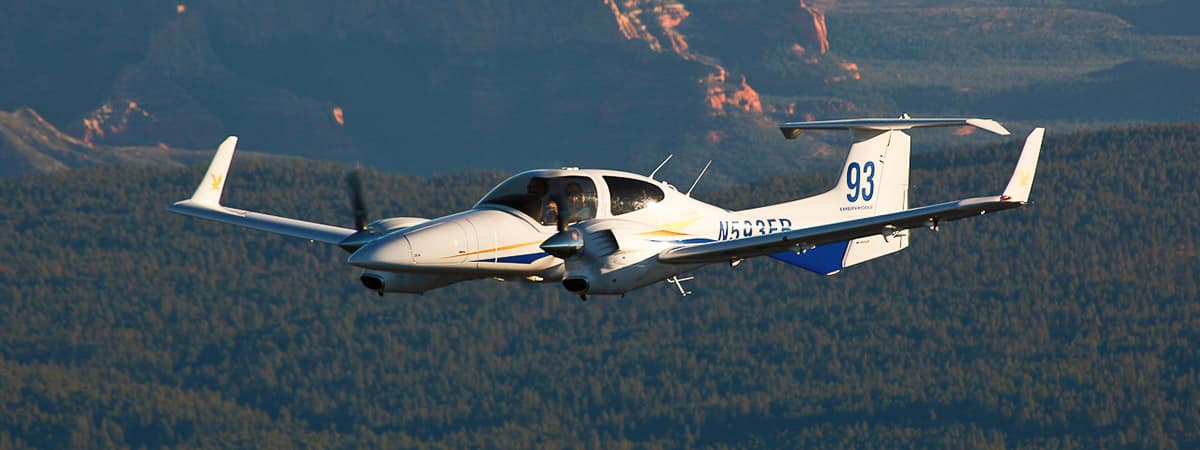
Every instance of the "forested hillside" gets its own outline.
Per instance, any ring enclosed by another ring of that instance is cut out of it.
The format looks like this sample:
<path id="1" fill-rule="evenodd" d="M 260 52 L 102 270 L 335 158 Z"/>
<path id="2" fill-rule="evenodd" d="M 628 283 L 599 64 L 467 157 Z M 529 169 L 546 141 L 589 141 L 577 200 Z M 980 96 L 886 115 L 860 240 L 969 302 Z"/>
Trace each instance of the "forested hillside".
<path id="1" fill-rule="evenodd" d="M 1047 137 L 1030 207 L 945 225 L 938 234 L 916 229 L 910 250 L 824 278 L 766 259 L 699 271 L 694 296 L 682 298 L 667 284 L 583 304 L 557 286 L 476 281 L 417 296 L 377 296 L 362 289 L 336 248 L 170 215 L 165 206 L 189 195 L 204 168 L 107 167 L 0 179 L 0 385 L 0 448 L 193 447 L 381 447 L 786 448 L 807 447 L 876 448 L 918 447 L 1195 448 L 1200 445 L 1200 211 L 1199 124 L 1115 129 Z M 351 221 L 339 164 L 290 160 L 237 160 L 227 183 L 226 204 L 343 225 Z M 1000 191 L 1021 147 L 1015 139 L 999 147 L 950 149 L 914 155 L 912 196 L 916 205 Z M 483 172 L 416 178 L 369 171 L 365 177 L 373 215 L 435 216 L 467 207 L 504 174 Z M 776 177 L 699 197 L 734 208 L 815 192 L 832 182 L 832 174 Z"/>

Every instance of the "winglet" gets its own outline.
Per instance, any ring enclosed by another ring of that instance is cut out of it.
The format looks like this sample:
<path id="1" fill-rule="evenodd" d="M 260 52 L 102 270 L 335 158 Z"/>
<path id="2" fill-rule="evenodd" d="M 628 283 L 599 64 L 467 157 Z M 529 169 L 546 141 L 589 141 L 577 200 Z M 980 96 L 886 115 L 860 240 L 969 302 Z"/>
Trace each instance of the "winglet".
<path id="1" fill-rule="evenodd" d="M 997 121 L 990 119 L 983 119 L 974 118 L 970 119 L 966 119 L 965 124 L 988 131 L 997 135 L 1006 136 L 1010 135 L 1010 132 Z"/>
<path id="2" fill-rule="evenodd" d="M 1013 175 L 1003 193 L 1002 200 L 1024 203 L 1028 201 L 1045 130 L 1044 128 L 1035 128 L 1027 138 Z"/>
<path id="3" fill-rule="evenodd" d="M 209 167 L 205 177 L 201 182 L 191 198 L 191 202 L 199 205 L 215 207 L 219 205 L 226 177 L 238 140 L 237 136 L 229 136 L 219 147 Z"/>

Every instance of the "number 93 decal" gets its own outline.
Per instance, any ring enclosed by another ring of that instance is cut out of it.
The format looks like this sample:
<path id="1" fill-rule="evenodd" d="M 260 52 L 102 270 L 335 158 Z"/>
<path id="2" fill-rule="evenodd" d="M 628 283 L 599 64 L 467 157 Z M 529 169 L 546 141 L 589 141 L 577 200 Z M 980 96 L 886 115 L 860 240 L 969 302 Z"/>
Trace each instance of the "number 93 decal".
<path id="1" fill-rule="evenodd" d="M 875 165 L 873 161 L 867 161 L 861 165 L 857 162 L 851 162 L 847 168 L 846 179 L 847 188 L 851 191 L 845 196 L 849 202 L 855 202 L 860 199 L 865 202 L 872 200 L 874 193 L 874 187 Z"/>

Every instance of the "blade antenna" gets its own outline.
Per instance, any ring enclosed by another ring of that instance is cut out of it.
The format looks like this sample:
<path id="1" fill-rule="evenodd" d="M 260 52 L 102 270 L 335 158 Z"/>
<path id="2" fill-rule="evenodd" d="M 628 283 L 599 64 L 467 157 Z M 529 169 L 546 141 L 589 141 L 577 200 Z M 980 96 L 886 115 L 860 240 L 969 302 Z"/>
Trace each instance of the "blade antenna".
<path id="1" fill-rule="evenodd" d="M 647 177 L 653 179 L 655 175 L 673 156 L 673 154 L 669 154 Z"/>
<path id="2" fill-rule="evenodd" d="M 690 197 L 690 195 L 700 180 L 705 174 L 709 168 L 713 160 L 709 160 L 706 164 L 693 183 L 685 195 Z"/>

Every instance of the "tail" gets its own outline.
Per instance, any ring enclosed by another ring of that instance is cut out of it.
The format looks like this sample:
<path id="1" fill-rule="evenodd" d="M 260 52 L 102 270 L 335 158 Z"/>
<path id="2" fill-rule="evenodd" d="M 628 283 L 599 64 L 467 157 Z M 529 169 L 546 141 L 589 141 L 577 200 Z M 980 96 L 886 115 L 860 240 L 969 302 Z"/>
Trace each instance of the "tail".
<path id="1" fill-rule="evenodd" d="M 805 130 L 818 129 L 848 129 L 852 131 L 853 142 L 837 183 L 831 190 L 812 197 L 740 212 L 747 215 L 788 217 L 794 224 L 793 228 L 801 228 L 897 212 L 908 208 L 909 171 L 911 138 L 905 131 L 912 128 L 954 126 L 972 126 L 1002 135 L 1010 134 L 998 123 L 989 119 L 913 119 L 905 115 L 898 119 L 859 119 L 786 123 L 780 127 L 786 139 L 795 139 Z M 776 258 L 821 274 L 833 274 L 846 267 L 903 250 L 909 243 L 907 229 L 887 236 L 877 235 L 822 246 L 802 254 L 778 254 Z"/>

